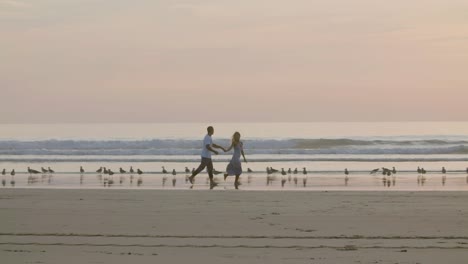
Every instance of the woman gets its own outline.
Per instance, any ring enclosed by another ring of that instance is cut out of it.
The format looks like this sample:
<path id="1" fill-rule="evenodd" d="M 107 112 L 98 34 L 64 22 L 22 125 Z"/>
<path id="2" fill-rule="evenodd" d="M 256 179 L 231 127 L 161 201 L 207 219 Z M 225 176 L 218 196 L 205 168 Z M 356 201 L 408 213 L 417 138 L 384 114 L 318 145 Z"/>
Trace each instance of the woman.
<path id="1" fill-rule="evenodd" d="M 234 184 L 235 188 L 238 189 L 239 183 L 239 177 L 242 173 L 242 168 L 240 158 L 241 154 L 245 162 L 248 162 L 247 161 L 244 154 L 243 148 L 243 144 L 240 140 L 241 136 L 239 132 L 235 132 L 232 138 L 232 142 L 230 147 L 224 151 L 226 152 L 231 151 L 229 150 L 234 149 L 234 152 L 231 160 L 228 165 L 226 169 L 227 173 L 224 176 L 225 181 L 228 175 L 234 175 L 236 176 Z"/>

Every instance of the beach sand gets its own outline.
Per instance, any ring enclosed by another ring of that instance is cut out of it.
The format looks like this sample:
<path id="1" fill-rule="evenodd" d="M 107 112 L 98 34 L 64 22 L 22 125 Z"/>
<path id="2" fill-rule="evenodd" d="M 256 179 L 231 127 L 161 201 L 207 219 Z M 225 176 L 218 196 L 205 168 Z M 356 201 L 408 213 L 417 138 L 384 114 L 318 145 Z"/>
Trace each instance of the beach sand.
<path id="1" fill-rule="evenodd" d="M 266 191 L 96 190 L 0 189 L 0 253 L 1 263 L 153 263 L 405 263 L 466 263 L 468 256 L 468 192 L 386 192 Z"/>

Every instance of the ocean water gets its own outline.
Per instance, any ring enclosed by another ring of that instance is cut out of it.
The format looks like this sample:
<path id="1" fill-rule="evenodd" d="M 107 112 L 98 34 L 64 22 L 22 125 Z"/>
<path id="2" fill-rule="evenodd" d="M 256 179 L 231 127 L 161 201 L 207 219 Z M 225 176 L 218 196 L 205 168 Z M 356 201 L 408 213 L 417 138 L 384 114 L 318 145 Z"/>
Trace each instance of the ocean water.
<path id="1" fill-rule="evenodd" d="M 130 167 L 143 169 L 142 183 L 138 186 L 138 175 L 114 174 L 112 188 L 191 188 L 185 181 L 184 167 L 191 169 L 199 164 L 202 142 L 207 125 L 214 125 L 215 131 L 213 142 L 228 147 L 231 135 L 237 130 L 241 133 L 248 162 L 243 164 L 244 170 L 251 169 L 254 173 L 244 174 L 242 189 L 287 189 L 291 190 L 328 189 L 367 190 L 371 189 L 402 190 L 467 190 L 468 144 L 468 122 L 407 122 L 401 123 L 391 122 L 387 123 L 235 123 L 201 124 L 192 123 L 162 124 L 2 124 L 0 132 L 0 170 L 5 169 L 8 175 L 2 176 L 6 187 L 11 188 L 9 172 L 15 168 L 15 188 L 104 188 L 103 182 L 109 177 L 95 172 L 100 167 L 111 168 L 115 173 L 121 168 L 128 171 Z M 215 170 L 224 171 L 232 153 L 222 153 L 213 157 Z M 267 176 L 265 167 L 298 169 L 301 173 L 282 176 L 278 174 Z M 397 174 L 386 178 L 379 174 L 372 176 L 369 171 L 381 167 L 396 168 Z M 31 176 L 27 172 L 27 167 L 38 170 L 51 167 L 56 173 Z M 206 188 L 206 173 L 201 173 L 194 188 Z M 423 166 L 427 172 L 423 183 L 415 169 Z M 232 188 L 232 178 L 225 183 L 218 175 L 221 188 Z M 177 176 L 162 174 L 162 165 L 170 172 L 175 169 Z M 346 181 L 343 174 L 345 167 L 351 172 Z M 443 166 L 449 171 L 445 176 L 440 172 Z M 87 172 L 82 175 L 78 172 L 81 165 Z M 307 175 L 302 174 L 302 168 L 306 168 Z M 281 186 L 283 177 L 287 182 Z"/>

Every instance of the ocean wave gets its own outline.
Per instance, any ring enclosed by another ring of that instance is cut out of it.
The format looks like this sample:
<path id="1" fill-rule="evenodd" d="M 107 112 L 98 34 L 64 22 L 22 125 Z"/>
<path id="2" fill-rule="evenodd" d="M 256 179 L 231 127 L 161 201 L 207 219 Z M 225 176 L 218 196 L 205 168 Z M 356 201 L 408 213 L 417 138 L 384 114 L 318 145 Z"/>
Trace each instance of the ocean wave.
<path id="1" fill-rule="evenodd" d="M 458 140 L 440 140 L 436 139 L 412 140 L 360 140 L 343 138 L 341 139 L 256 139 L 244 141 L 244 147 L 249 154 L 337 154 L 364 155 L 397 154 L 407 155 L 416 154 L 468 154 L 468 141 Z M 199 155 L 202 145 L 200 140 L 151 139 L 153 140 L 58 140 L 24 141 L 6 140 L 0 141 L 0 155 L 61 155 L 72 156 L 95 155 L 99 156 L 166 155 Z M 229 146 L 229 139 L 217 139 L 216 143 L 225 146 Z"/>
<path id="2" fill-rule="evenodd" d="M 392 157 L 381 156 L 373 158 L 363 157 L 315 157 L 306 157 L 302 158 L 298 157 L 290 158 L 285 157 L 277 158 L 273 157 L 269 158 L 249 158 L 249 163 L 287 162 L 450 162 L 464 162 L 468 161 L 468 157 L 406 157 Z M 93 162 L 154 162 L 177 163 L 199 162 L 201 158 L 178 158 L 174 159 L 160 158 L 136 158 L 132 157 L 110 158 L 103 157 L 83 158 L 82 157 L 78 158 L 65 157 L 61 158 L 56 157 L 50 158 L 44 157 L 22 158 L 20 157 L 14 158 L 8 157 L 10 158 L 1 158 L 2 162 L 23 163 L 49 163 L 72 162 L 82 163 Z M 229 162 L 229 158 L 218 158 L 213 161 L 216 162 Z"/>

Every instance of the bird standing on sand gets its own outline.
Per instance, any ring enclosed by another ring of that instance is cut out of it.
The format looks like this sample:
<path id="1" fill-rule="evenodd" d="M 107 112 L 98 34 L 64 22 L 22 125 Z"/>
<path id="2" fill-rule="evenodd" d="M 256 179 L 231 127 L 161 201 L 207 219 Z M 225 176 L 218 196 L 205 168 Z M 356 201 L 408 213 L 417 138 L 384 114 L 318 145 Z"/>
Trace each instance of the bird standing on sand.
<path id="1" fill-rule="evenodd" d="M 122 175 L 123 174 L 127 172 L 121 168 L 120 167 L 119 171 Z"/>
<path id="2" fill-rule="evenodd" d="M 5 175 L 6 174 L 6 170 L 4 169 L 3 168 L 2 175 Z"/>
<path id="3" fill-rule="evenodd" d="M 445 174 L 446 172 L 446 171 L 445 167 L 442 167 L 442 173 Z"/>
<path id="4" fill-rule="evenodd" d="M 167 174 L 168 173 L 164 166 L 162 166 L 162 172 L 163 174 Z"/>
<path id="5" fill-rule="evenodd" d="M 189 168 L 187 167 L 185 167 L 185 173 L 189 174 L 190 172 Z"/>
<path id="6" fill-rule="evenodd" d="M 48 173 L 48 170 L 42 167 L 41 168 L 42 172 L 44 173 Z"/>
<path id="7" fill-rule="evenodd" d="M 102 173 L 103 169 L 101 166 L 98 170 L 95 171 L 98 173 Z"/>
<path id="8" fill-rule="evenodd" d="M 391 167 L 393 168 L 392 171 L 393 174 L 396 174 L 397 172 L 395 167 Z"/>
<path id="9" fill-rule="evenodd" d="M 296 174 L 298 173 L 298 169 L 296 167 L 293 173 Z"/>
<path id="10" fill-rule="evenodd" d="M 292 172 L 291 168 L 288 169 L 288 174 L 291 174 Z"/>
<path id="11" fill-rule="evenodd" d="M 288 174 L 286 172 L 284 169 L 284 168 L 281 169 L 281 173 L 283 176 Z"/>
<path id="12" fill-rule="evenodd" d="M 108 175 L 114 175 L 114 173 L 110 168 L 108 171 Z"/>
<path id="13" fill-rule="evenodd" d="M 13 169 L 10 174 L 11 176 L 15 176 L 15 170 Z"/>
<path id="14" fill-rule="evenodd" d="M 31 174 L 39 174 L 40 172 L 36 170 L 32 169 L 31 170 L 29 166 L 28 168 L 28 172 Z"/>
<path id="15" fill-rule="evenodd" d="M 306 175 L 307 175 L 307 171 L 305 167 L 303 169 L 303 174 Z"/>
<path id="16" fill-rule="evenodd" d="M 369 173 L 371 174 L 374 174 L 378 172 L 380 169 L 378 168 L 373 170 Z"/>
<path id="17" fill-rule="evenodd" d="M 270 167 L 270 171 L 273 173 L 277 173 L 279 171 L 275 169 L 271 167 Z"/>
<path id="18" fill-rule="evenodd" d="M 85 172 L 82 166 L 80 166 L 80 172 L 81 174 L 85 173 Z"/>
<path id="19" fill-rule="evenodd" d="M 418 165 L 417 172 L 418 173 L 420 174 L 422 172 L 419 166 Z"/>
<path id="20" fill-rule="evenodd" d="M 177 174 L 175 169 L 173 169 L 172 174 L 173 176 L 177 176 L 175 175 Z"/>
<path id="21" fill-rule="evenodd" d="M 139 169 L 137 169 L 137 173 L 140 175 L 144 173 Z"/>
<path id="22" fill-rule="evenodd" d="M 108 171 L 106 167 L 103 168 L 103 173 L 106 174 L 108 174 Z"/>
<path id="23" fill-rule="evenodd" d="M 347 168 L 345 168 L 344 174 L 347 175 L 349 175 L 349 172 Z"/>
<path id="24" fill-rule="evenodd" d="M 48 168 L 48 172 L 51 173 L 55 173 L 54 169 L 53 171 L 49 166 Z"/>
<path id="25" fill-rule="evenodd" d="M 134 173 L 133 167 L 131 166 L 129 171 L 130 173 Z"/>
<path id="26" fill-rule="evenodd" d="M 248 167 L 247 172 L 252 173 L 253 171 L 249 168 Z M 468 173 L 468 169 L 467 167 L 467 171 Z"/>

